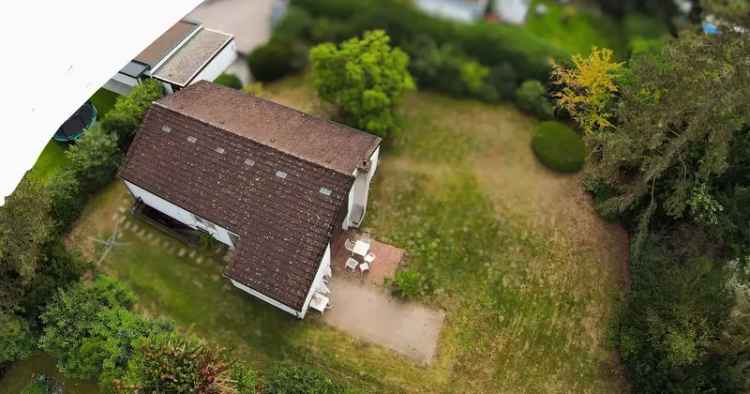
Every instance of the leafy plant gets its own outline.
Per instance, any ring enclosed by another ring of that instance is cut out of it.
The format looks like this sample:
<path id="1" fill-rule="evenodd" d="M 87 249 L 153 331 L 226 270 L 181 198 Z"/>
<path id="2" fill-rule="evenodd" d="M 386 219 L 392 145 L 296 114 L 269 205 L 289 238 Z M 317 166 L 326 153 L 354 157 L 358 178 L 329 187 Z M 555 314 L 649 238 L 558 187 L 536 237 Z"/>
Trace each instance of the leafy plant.
<path id="1" fill-rule="evenodd" d="M 579 135 L 563 124 L 556 122 L 543 122 L 537 128 L 534 136 L 532 140 L 532 147 L 536 155 L 542 163 L 548 167 L 560 172 L 570 173 L 579 171 L 582 168 L 585 161 L 586 153 L 585 145 Z"/>
<path id="2" fill-rule="evenodd" d="M 271 372 L 264 390 L 264 394 L 298 394 L 302 393 L 315 394 L 334 394 L 343 393 L 344 389 L 331 380 L 327 375 L 317 369 L 287 363 L 283 363 L 273 368 Z"/>
<path id="3" fill-rule="evenodd" d="M 152 79 L 147 79 L 132 89 L 128 95 L 118 97 L 115 103 L 114 108 L 107 113 L 102 120 L 101 124 L 102 128 L 117 136 L 118 146 L 125 152 L 136 132 L 136 131 L 141 124 L 146 111 L 152 103 L 162 97 L 164 93 L 161 83 Z"/>
<path id="4" fill-rule="evenodd" d="M 269 82 L 283 77 L 291 73 L 303 70 L 307 63 L 307 47 L 299 41 L 286 39 L 273 39 L 267 43 L 253 50 L 249 55 L 247 59 L 248 65 L 253 76 L 257 81 Z"/>
<path id="5" fill-rule="evenodd" d="M 515 91 L 515 102 L 519 108 L 543 120 L 552 119 L 554 116 L 554 111 L 552 103 L 548 99 L 546 90 L 540 81 L 533 80 L 527 80 Z"/>
<path id="6" fill-rule="evenodd" d="M 242 81 L 235 74 L 227 73 L 223 73 L 217 77 L 213 82 L 217 84 L 239 90 L 243 88 Z"/>
<path id="7" fill-rule="evenodd" d="M 0 364 L 11 362 L 23 359 L 29 356 L 35 345 L 35 339 L 31 332 L 27 321 L 16 315 L 0 311 Z"/>
<path id="8" fill-rule="evenodd" d="M 414 83 L 407 69 L 409 61 L 408 56 L 398 48 L 392 48 L 389 43 L 390 39 L 383 31 L 372 31 L 364 34 L 363 38 L 354 38 L 345 42 L 339 47 L 331 43 L 321 44 L 311 50 L 310 57 L 313 67 L 314 84 L 321 98 L 339 106 L 345 117 L 355 126 L 371 132 L 385 138 L 396 126 L 393 109 L 405 92 L 414 88 Z"/>
<path id="9" fill-rule="evenodd" d="M 400 270 L 395 275 L 391 283 L 394 293 L 403 298 L 408 299 L 414 299 L 425 295 L 425 282 L 423 276 L 418 272 L 414 270 Z"/>

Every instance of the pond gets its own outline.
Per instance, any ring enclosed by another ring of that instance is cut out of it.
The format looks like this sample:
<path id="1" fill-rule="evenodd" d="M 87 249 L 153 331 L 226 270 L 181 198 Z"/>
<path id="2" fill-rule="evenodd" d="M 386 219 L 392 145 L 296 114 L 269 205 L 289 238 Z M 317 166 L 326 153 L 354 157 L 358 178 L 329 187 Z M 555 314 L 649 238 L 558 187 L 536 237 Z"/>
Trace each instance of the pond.
<path id="1" fill-rule="evenodd" d="M 32 381 L 32 377 L 39 374 L 43 374 L 51 378 L 57 383 L 63 386 L 63 392 L 67 394 L 102 394 L 98 386 L 94 383 L 64 378 L 56 369 L 54 358 L 44 353 L 38 353 L 25 360 L 18 362 L 12 366 L 0 380 L 0 394 L 18 394 Z"/>

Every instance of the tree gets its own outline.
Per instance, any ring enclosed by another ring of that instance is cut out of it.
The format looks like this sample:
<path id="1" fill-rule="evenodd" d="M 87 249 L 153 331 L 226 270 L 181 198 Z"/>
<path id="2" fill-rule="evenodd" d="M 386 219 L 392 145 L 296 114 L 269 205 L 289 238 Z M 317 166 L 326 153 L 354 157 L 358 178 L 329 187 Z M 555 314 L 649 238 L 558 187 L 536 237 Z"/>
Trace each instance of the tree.
<path id="1" fill-rule="evenodd" d="M 53 238 L 56 232 L 55 223 L 50 214 L 50 198 L 43 186 L 30 179 L 26 178 L 19 185 L 11 196 L 7 200 L 5 205 L 0 208 L 0 274 L 3 278 L 0 282 L 0 312 L 17 308 L 25 291 L 36 275 L 40 267 L 45 262 L 45 247 Z"/>
<path id="2" fill-rule="evenodd" d="M 310 57 L 313 67 L 314 82 L 319 95 L 325 100 L 338 105 L 344 116 L 352 125 L 384 137 L 396 128 L 396 123 L 393 111 L 399 99 L 409 90 L 414 89 L 414 83 L 407 69 L 409 61 L 408 56 L 398 48 L 392 48 L 389 43 L 390 39 L 384 31 L 372 31 L 364 33 L 363 38 L 354 38 L 345 42 L 339 47 L 331 43 L 321 44 L 311 50 Z"/>
<path id="3" fill-rule="evenodd" d="M 592 155 L 590 175 L 605 182 L 615 192 L 600 205 L 604 212 L 629 212 L 640 217 L 639 240 L 643 236 L 653 214 L 661 214 L 673 220 L 688 219 L 698 224 L 709 226 L 716 223 L 723 208 L 717 198 L 714 183 L 727 169 L 734 135 L 750 122 L 750 70 L 745 61 L 750 53 L 750 44 L 742 34 L 727 32 L 717 37 L 685 33 L 658 52 L 646 54 L 633 59 L 617 88 L 611 88 L 606 81 L 600 84 L 604 89 L 584 89 L 581 101 L 595 103 L 591 108 L 617 108 L 614 114 L 608 110 L 594 111 L 596 121 L 576 117 L 583 128 L 589 130 L 586 140 Z M 567 108 L 571 101 L 560 104 Z"/>
<path id="4" fill-rule="evenodd" d="M 27 321 L 16 315 L 0 311 L 0 365 L 22 359 L 28 357 L 34 348 L 35 339 L 32 335 Z"/>
<path id="5" fill-rule="evenodd" d="M 65 154 L 71 162 L 69 170 L 77 181 L 81 193 L 86 194 L 94 191 L 109 183 L 113 179 L 119 159 L 119 151 L 117 143 L 117 136 L 97 124 L 86 131 L 83 135 Z"/>
<path id="6" fill-rule="evenodd" d="M 567 68 L 557 64 L 553 66 L 552 80 L 554 84 L 559 86 L 560 90 L 553 94 L 559 108 L 566 110 L 587 134 L 613 127 L 612 120 L 614 113 L 613 103 L 615 96 L 619 89 L 616 80 L 620 75 L 622 68 L 622 64 L 613 62 L 613 50 L 594 48 L 588 58 L 577 55 L 572 56 L 573 68 Z"/>
<path id="7" fill-rule="evenodd" d="M 750 26 L 750 1 L 746 0 L 700 0 L 701 5 L 705 14 L 712 14 L 729 23 L 745 27 Z"/>
<path id="8" fill-rule="evenodd" d="M 114 133 L 117 137 L 118 144 L 123 151 L 127 151 L 127 147 L 131 141 L 136 131 L 141 124 L 146 111 L 152 103 L 163 96 L 163 89 L 161 83 L 152 79 L 147 79 L 138 85 L 126 96 L 122 96 L 118 98 L 113 108 L 105 116 L 101 123 L 103 128 L 111 133 Z"/>

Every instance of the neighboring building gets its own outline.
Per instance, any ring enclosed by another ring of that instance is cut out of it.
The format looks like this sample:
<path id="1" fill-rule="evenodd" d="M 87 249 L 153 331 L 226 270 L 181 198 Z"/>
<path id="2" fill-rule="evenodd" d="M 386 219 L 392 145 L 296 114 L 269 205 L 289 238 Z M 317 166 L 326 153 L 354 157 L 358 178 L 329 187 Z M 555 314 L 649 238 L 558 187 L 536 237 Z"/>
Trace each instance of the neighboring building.
<path id="1" fill-rule="evenodd" d="M 415 3 L 417 7 L 428 13 L 436 16 L 463 22 L 474 22 L 484 19 L 488 11 L 492 11 L 498 20 L 506 22 L 519 24 L 524 23 L 531 4 L 531 0 L 416 0 Z"/>
<path id="2" fill-rule="evenodd" d="M 235 61 L 237 55 L 233 36 L 225 33 L 205 28 L 198 23 L 182 20 L 173 26 L 138 55 L 104 85 L 104 88 L 122 95 L 126 94 L 144 78 L 153 78 L 162 82 L 167 92 L 171 93 L 200 80 L 213 80 Z"/>
<path id="3" fill-rule="evenodd" d="M 472 22 L 484 19 L 487 9 L 490 0 L 416 0 L 415 3 L 417 7 L 432 15 L 445 18 L 463 22 Z"/>
<path id="4" fill-rule="evenodd" d="M 366 212 L 370 182 L 377 168 L 381 140 L 376 136 L 335 123 L 319 119 L 275 103 L 207 82 L 199 82 L 156 102 L 148 111 L 120 172 L 121 177 L 134 197 L 143 203 L 193 228 L 205 231 L 234 250 L 233 257 L 223 273 L 237 287 L 299 318 L 304 318 L 312 297 L 324 284 L 324 278 L 331 275 L 331 242 L 341 230 L 359 226 Z"/>

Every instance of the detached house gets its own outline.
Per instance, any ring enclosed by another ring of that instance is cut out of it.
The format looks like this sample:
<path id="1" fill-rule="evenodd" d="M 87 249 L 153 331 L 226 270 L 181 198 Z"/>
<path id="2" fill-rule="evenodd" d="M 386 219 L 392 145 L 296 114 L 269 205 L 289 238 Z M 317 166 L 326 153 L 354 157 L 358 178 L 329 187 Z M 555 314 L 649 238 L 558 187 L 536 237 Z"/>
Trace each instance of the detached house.
<path id="1" fill-rule="evenodd" d="M 235 251 L 224 273 L 233 285 L 299 318 L 304 318 L 313 295 L 324 286 L 324 278 L 331 275 L 331 240 L 343 229 L 359 226 L 366 212 L 369 186 L 377 167 L 381 140 L 377 137 L 336 123 L 319 119 L 287 107 L 202 80 L 154 103 L 148 111 L 119 174 L 133 196 L 145 204 L 193 228 L 205 231 Z"/>

